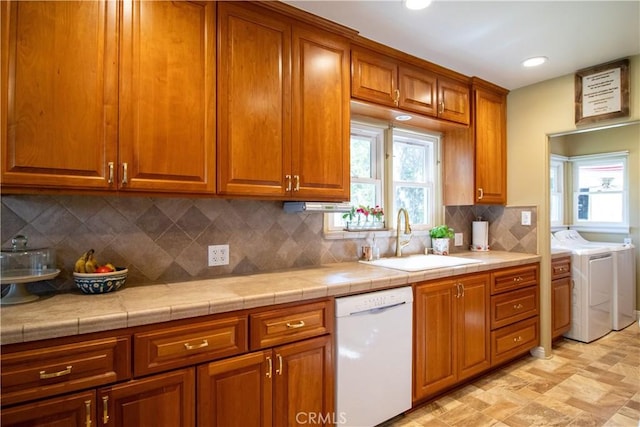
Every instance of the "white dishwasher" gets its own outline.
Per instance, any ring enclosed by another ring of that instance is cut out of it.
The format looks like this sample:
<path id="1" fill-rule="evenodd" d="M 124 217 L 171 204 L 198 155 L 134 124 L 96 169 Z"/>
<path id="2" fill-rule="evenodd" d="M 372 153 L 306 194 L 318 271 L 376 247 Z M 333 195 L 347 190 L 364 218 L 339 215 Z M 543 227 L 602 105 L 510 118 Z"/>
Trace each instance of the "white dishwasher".
<path id="1" fill-rule="evenodd" d="M 412 376 L 412 329 L 413 295 L 411 286 L 339 298 L 336 298 L 336 331 L 337 353 L 336 376 L 336 423 L 341 426 L 370 427 L 381 423 L 411 408 Z"/>

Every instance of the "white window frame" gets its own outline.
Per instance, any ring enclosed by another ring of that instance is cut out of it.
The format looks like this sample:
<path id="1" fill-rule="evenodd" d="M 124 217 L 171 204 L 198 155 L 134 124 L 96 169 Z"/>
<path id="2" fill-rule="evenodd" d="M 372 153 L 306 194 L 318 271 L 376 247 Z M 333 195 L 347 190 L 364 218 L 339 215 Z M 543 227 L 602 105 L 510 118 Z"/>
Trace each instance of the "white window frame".
<path id="1" fill-rule="evenodd" d="M 572 208 L 573 208 L 571 228 L 579 231 L 596 232 L 629 233 L 629 182 L 628 159 L 628 151 L 617 152 L 578 156 L 573 156 L 568 159 L 572 164 L 573 173 L 572 186 Z M 622 217 L 621 221 L 601 222 L 582 220 L 578 219 L 578 208 L 579 196 L 583 194 L 589 194 L 580 191 L 578 187 L 579 171 L 579 166 L 594 165 L 613 162 L 611 161 L 619 161 L 623 164 L 624 186 L 620 191 L 622 198 Z"/>
<path id="2" fill-rule="evenodd" d="M 554 219 L 552 215 L 549 222 L 552 227 L 564 226 L 565 222 L 565 164 L 569 159 L 565 156 L 553 154 L 550 157 L 550 169 L 555 169 L 557 180 L 555 187 L 550 188 L 550 211 L 554 201 L 555 200 L 558 205 L 557 217 Z"/>

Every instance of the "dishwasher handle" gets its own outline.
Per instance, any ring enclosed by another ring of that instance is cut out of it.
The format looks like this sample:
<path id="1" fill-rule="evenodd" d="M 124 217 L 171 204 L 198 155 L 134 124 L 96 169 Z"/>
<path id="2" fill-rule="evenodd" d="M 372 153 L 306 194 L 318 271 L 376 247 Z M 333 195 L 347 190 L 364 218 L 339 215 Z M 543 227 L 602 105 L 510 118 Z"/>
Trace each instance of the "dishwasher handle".
<path id="1" fill-rule="evenodd" d="M 398 307 L 407 303 L 405 300 L 401 302 L 385 306 L 377 307 L 370 309 L 359 311 L 349 313 L 349 316 L 361 315 L 370 314 L 375 314 L 379 313 Z"/>

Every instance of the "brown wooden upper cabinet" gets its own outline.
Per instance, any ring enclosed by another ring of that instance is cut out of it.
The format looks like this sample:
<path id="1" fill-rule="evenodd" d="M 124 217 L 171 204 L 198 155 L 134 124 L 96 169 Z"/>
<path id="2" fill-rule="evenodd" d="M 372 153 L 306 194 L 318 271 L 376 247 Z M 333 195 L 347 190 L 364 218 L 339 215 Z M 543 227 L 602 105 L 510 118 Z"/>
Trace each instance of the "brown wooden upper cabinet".
<path id="1" fill-rule="evenodd" d="M 506 184 L 506 103 L 507 91 L 482 80 L 474 78 L 472 82 L 473 98 L 474 124 L 473 128 L 475 145 L 475 204 L 506 204 L 507 193 Z"/>
<path id="2" fill-rule="evenodd" d="M 165 2 L 111 1 L 101 0 L 91 2 L 9 1 L 1 3 L 2 22 L 8 26 L 2 33 L 2 185 L 18 187 L 189 192 L 213 192 L 215 188 L 215 2 Z"/>
<path id="3" fill-rule="evenodd" d="M 348 200 L 350 183 L 349 142 L 349 43 L 345 37 L 316 27 L 312 27 L 256 5 L 239 2 L 218 2 L 218 136 L 218 163 L 217 190 L 220 195 L 253 196 L 282 199 L 315 200 Z"/>
<path id="4" fill-rule="evenodd" d="M 450 130 L 443 135 L 443 160 L 444 184 L 443 196 L 445 205 L 506 204 L 507 195 L 506 186 L 506 99 L 508 91 L 485 81 L 474 77 L 472 81 L 472 116 L 471 125 L 468 129 Z"/>
<path id="5" fill-rule="evenodd" d="M 353 46 L 351 53 L 352 69 L 352 97 L 382 105 L 400 109 L 463 124 L 469 124 L 470 117 L 469 98 L 469 86 L 465 83 L 441 76 L 429 70 L 420 68 L 374 52 Z"/>

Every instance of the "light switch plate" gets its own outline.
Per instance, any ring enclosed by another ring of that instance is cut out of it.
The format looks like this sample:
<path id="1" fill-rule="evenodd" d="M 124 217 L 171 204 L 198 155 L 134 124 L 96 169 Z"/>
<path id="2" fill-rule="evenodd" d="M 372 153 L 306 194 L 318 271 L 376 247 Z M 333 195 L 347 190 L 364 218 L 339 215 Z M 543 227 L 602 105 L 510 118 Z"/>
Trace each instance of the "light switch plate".
<path id="1" fill-rule="evenodd" d="M 463 244 L 463 233 L 455 233 L 454 236 L 454 246 L 462 246 Z"/>
<path id="2" fill-rule="evenodd" d="M 531 225 L 531 211 L 522 211 L 521 214 L 521 225 L 527 225 L 527 226 Z"/>

